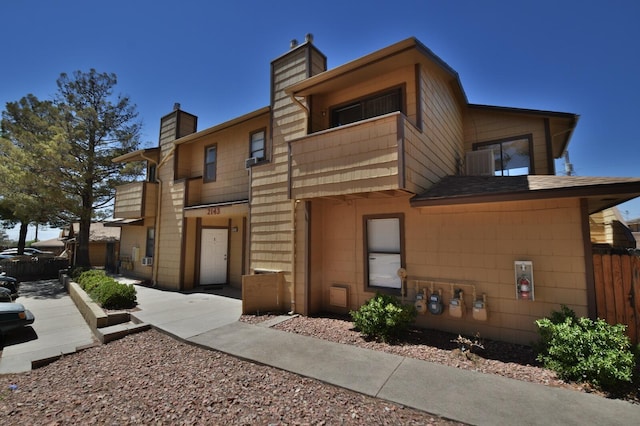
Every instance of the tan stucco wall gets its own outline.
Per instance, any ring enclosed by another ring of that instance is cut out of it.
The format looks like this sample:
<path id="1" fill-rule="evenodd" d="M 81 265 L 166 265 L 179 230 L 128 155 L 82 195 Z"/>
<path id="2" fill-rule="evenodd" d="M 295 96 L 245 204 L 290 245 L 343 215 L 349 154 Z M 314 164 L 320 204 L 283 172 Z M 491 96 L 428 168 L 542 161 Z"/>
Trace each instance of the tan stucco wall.
<path id="1" fill-rule="evenodd" d="M 410 208 L 408 197 L 381 199 L 363 199 L 341 202 L 325 200 L 313 202 L 322 205 L 313 209 L 314 229 L 312 238 L 314 250 L 322 249 L 312 257 L 314 273 L 310 293 L 315 296 L 321 287 L 322 309 L 329 309 L 329 287 L 334 284 L 349 285 L 349 309 L 356 309 L 374 294 L 364 290 L 364 268 L 363 215 L 389 213 L 404 213 L 406 268 L 410 278 L 432 279 L 440 282 L 464 284 L 468 314 L 462 319 L 453 318 L 446 313 L 440 316 L 420 314 L 417 321 L 420 326 L 437 328 L 457 333 L 474 334 L 478 331 L 483 337 L 528 344 L 538 338 L 534 321 L 567 304 L 579 315 L 587 315 L 586 278 L 580 207 L 577 200 L 516 202 L 450 207 L 433 207 L 422 211 Z M 533 261 L 535 288 L 535 301 L 517 301 L 515 294 L 514 263 L 517 259 Z M 472 288 L 479 297 L 486 292 L 490 316 L 486 322 L 474 320 L 471 316 Z M 445 304 L 451 299 L 451 287 L 446 285 L 442 286 Z M 410 289 L 411 302 L 415 293 L 414 289 Z"/>

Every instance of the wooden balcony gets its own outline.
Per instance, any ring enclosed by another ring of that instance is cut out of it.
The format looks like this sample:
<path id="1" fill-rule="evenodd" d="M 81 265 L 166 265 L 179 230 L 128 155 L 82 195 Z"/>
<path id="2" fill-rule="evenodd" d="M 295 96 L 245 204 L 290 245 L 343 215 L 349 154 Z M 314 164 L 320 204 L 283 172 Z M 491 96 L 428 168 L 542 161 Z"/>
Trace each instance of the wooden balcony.
<path id="1" fill-rule="evenodd" d="M 146 217 L 155 217 L 157 208 L 158 184 L 150 182 L 134 182 L 116 187 L 116 193 L 114 211 L 114 217 L 128 219 Z"/>
<path id="2" fill-rule="evenodd" d="M 290 194 L 292 199 L 305 199 L 400 191 L 412 193 L 420 193 L 440 178 L 433 171 L 429 172 L 428 150 L 425 135 L 412 124 L 403 114 L 396 112 L 305 136 L 289 143 L 290 157 Z"/>

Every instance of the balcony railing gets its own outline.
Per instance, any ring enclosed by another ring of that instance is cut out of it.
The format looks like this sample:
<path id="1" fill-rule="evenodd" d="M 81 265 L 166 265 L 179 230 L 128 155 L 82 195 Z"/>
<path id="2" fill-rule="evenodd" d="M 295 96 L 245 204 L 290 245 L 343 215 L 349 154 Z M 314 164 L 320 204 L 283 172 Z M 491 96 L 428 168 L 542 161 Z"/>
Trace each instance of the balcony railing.
<path id="1" fill-rule="evenodd" d="M 291 198 L 300 199 L 337 196 L 382 191 L 401 190 L 413 193 L 424 191 L 435 178 L 428 176 L 426 169 L 428 152 L 425 136 L 402 114 L 397 112 L 305 136 L 290 142 L 290 186 Z"/>
<path id="2" fill-rule="evenodd" d="M 114 217 L 127 219 L 145 217 L 154 217 L 156 214 L 157 206 L 158 184 L 150 182 L 134 182 L 116 187 L 116 193 L 114 211 Z"/>

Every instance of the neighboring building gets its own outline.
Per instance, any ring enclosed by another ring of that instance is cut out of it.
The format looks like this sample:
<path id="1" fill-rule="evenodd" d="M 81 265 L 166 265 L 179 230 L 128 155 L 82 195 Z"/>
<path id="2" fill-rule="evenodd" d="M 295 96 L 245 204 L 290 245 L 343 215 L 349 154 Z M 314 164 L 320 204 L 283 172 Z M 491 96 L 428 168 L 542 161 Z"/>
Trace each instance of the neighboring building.
<path id="1" fill-rule="evenodd" d="M 636 238 L 632 229 L 636 226 L 633 224 L 627 224 L 616 206 L 601 211 L 590 216 L 591 240 L 593 244 L 611 248 L 624 249 L 635 249 L 637 245 Z"/>
<path id="2" fill-rule="evenodd" d="M 59 238 L 47 239 L 49 240 L 38 241 L 31 244 L 31 247 L 33 247 L 43 251 L 48 251 L 52 252 L 55 256 L 62 254 L 65 248 L 64 242 Z"/>
<path id="3" fill-rule="evenodd" d="M 115 272 L 118 268 L 118 264 L 121 228 L 117 227 L 110 227 L 108 222 L 95 222 L 90 224 L 89 241 L 89 256 L 91 267 L 103 267 L 108 270 Z M 65 227 L 61 232 L 61 239 L 64 241 L 65 247 L 64 255 L 69 258 L 71 266 L 75 265 L 75 255 L 77 247 L 77 243 L 76 236 L 79 231 L 79 223 L 74 223 L 69 227 Z"/>
<path id="4" fill-rule="evenodd" d="M 151 280 L 164 289 L 185 290 L 208 284 L 244 285 L 244 298 L 253 290 L 255 300 L 274 298 L 283 310 L 305 314 L 356 309 L 378 291 L 395 294 L 420 307 L 418 325 L 526 344 L 537 338 L 534 321 L 567 304 L 579 315 L 594 315 L 595 309 L 589 216 L 640 195 L 640 179 L 555 176 L 555 160 L 563 155 L 579 118 L 576 114 L 469 104 L 456 72 L 416 39 L 410 38 L 328 71 L 326 58 L 309 39 L 271 62 L 271 105 L 197 133 L 196 117 L 178 108 L 161 119 L 159 146 L 118 157 L 115 162 L 147 161 L 149 179 L 117 188 L 114 224 L 122 226 L 121 259 L 131 263 L 127 275 Z M 282 277 L 276 288 L 262 287 L 265 272 Z"/>

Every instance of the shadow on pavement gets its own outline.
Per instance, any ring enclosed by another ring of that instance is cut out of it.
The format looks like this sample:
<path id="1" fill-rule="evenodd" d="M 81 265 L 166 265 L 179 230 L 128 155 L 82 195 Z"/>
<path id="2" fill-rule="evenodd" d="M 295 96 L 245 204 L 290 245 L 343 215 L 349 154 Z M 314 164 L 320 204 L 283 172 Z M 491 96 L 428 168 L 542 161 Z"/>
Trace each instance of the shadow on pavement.
<path id="1" fill-rule="evenodd" d="M 242 299 L 242 290 L 227 285 L 217 286 L 213 285 L 211 286 L 199 286 L 191 290 L 182 291 L 182 293 L 187 294 L 199 293 L 210 294 L 240 300 Z"/>
<path id="2" fill-rule="evenodd" d="M 19 287 L 19 298 L 21 297 L 37 299 L 58 299 L 66 295 L 67 293 L 62 284 L 56 279 L 52 279 L 48 280 L 43 280 L 22 282 Z"/>
<path id="3" fill-rule="evenodd" d="M 23 343 L 34 340 L 38 339 L 38 336 L 34 329 L 30 326 L 26 326 L 21 328 L 8 331 L 4 335 L 4 344 L 2 347 L 2 339 L 0 339 L 0 348 Z"/>

